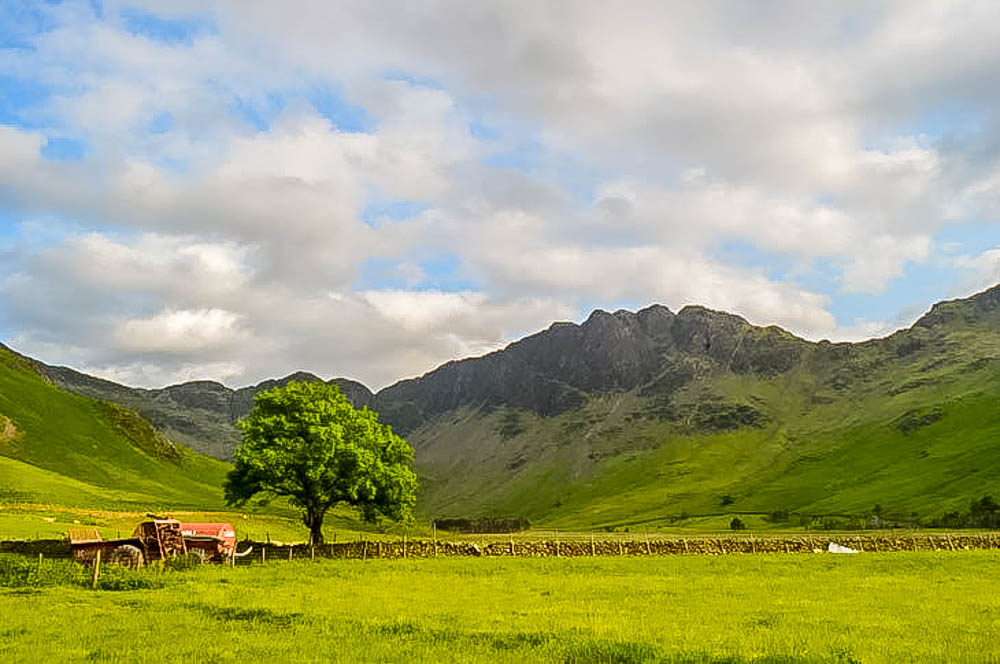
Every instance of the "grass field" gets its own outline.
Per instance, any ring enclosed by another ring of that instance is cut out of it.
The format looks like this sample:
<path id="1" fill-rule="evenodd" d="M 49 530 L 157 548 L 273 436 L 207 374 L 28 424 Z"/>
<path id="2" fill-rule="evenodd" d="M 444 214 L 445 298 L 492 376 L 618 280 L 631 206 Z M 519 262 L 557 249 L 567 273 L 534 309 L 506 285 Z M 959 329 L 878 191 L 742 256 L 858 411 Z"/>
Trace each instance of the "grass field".
<path id="1" fill-rule="evenodd" d="M 282 562 L 240 568 L 204 567 L 186 572 L 143 571 L 150 584 L 119 582 L 116 587 L 151 586 L 127 591 L 89 590 L 66 562 L 49 562 L 40 577 L 58 585 L 0 588 L 0 661 L 143 661 L 532 662 L 1000 662 L 1000 554 L 989 551 L 948 553 L 867 554 L 858 556 L 802 555 L 596 559 L 439 559 L 435 560 Z"/>
<path id="2" fill-rule="evenodd" d="M 147 519 L 145 512 L 110 509 L 94 509 L 30 503 L 0 504 L 0 540 L 62 538 L 73 528 L 97 528 L 105 540 L 128 536 L 138 523 Z M 255 509 L 221 511 L 164 509 L 162 515 L 190 522 L 229 522 L 234 525 L 238 539 L 292 543 L 306 542 L 308 538 L 308 530 L 290 507 L 270 506 L 267 511 Z M 328 514 L 324 527 L 324 535 L 329 542 L 350 540 L 362 535 L 368 539 L 386 538 L 398 538 L 403 531 L 399 528 L 386 530 L 361 522 L 351 509 L 337 508 Z M 413 534 L 424 534 L 426 527 L 416 527 L 409 530 Z"/>

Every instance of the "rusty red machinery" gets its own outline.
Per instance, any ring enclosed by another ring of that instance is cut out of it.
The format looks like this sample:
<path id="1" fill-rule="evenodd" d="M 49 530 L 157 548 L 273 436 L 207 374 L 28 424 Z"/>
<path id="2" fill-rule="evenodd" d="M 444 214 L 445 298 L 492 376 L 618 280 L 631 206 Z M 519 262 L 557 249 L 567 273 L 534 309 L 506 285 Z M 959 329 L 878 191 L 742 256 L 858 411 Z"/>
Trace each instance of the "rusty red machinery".
<path id="1" fill-rule="evenodd" d="M 235 530 L 231 523 L 224 522 L 198 523 L 180 522 L 180 528 L 183 539 L 189 552 L 196 552 L 204 561 L 221 562 L 228 559 L 236 554 L 236 541 Z"/>
<path id="2" fill-rule="evenodd" d="M 79 529 L 70 531 L 70 543 L 73 559 L 89 565 L 95 558 L 99 550 L 103 561 L 131 567 L 139 567 L 150 562 L 187 554 L 195 555 L 203 562 L 224 562 L 236 556 L 236 543 L 235 530 L 230 523 L 189 523 L 167 518 L 154 518 L 138 525 L 128 539 L 102 540 L 98 529 Z"/>

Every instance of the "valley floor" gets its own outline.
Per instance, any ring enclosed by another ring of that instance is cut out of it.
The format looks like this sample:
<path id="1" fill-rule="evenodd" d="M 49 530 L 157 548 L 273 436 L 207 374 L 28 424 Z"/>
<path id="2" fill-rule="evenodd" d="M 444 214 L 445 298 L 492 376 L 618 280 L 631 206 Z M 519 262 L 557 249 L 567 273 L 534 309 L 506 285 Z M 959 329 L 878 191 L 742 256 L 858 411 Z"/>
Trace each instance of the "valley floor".
<path id="1" fill-rule="evenodd" d="M 140 571 L 161 576 L 163 587 L 125 591 L 90 590 L 76 582 L 46 587 L 0 588 L 0 661 L 151 661 L 526 662 L 538 661 L 577 662 L 1000 662 L 1000 551 L 870 553 L 856 556 L 808 555 L 564 559 L 434 559 L 430 560 L 279 562 L 236 568 L 206 566 L 185 572 Z M 69 562 L 52 561 L 53 570 Z"/>

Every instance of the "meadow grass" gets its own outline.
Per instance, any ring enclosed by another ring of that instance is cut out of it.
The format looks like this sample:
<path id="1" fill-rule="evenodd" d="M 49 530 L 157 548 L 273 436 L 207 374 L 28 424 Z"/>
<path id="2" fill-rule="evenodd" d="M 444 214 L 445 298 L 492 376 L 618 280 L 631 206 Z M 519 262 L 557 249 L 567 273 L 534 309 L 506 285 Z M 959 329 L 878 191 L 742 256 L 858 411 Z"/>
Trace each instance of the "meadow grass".
<path id="1" fill-rule="evenodd" d="M 75 582 L 0 589 L 0 661 L 172 661 L 523 662 L 1000 662 L 1000 554 L 994 551 L 877 554 L 565 559 L 457 559 L 285 562 L 234 568 L 205 566 L 188 572 L 145 571 L 163 581 L 162 586 L 118 592 L 95 591 Z"/>
<path id="2" fill-rule="evenodd" d="M 148 519 L 145 511 L 128 511 L 71 507 L 55 504 L 23 503 L 0 504 L 0 540 L 17 539 L 64 538 L 70 529 L 96 528 L 105 540 L 128 537 L 137 524 Z M 235 508 L 224 511 L 171 509 L 158 510 L 158 514 L 190 522 L 230 522 L 235 526 L 237 538 L 280 543 L 303 543 L 308 540 L 308 531 L 292 508 L 273 504 L 264 509 L 247 507 L 242 510 Z M 394 530 L 379 533 L 377 527 L 361 522 L 353 511 L 345 507 L 338 507 L 328 514 L 324 527 L 324 536 L 329 542 L 354 540 L 360 536 L 369 539 L 398 539 L 400 535 Z M 426 528 L 413 528 L 414 534 L 423 534 Z"/>

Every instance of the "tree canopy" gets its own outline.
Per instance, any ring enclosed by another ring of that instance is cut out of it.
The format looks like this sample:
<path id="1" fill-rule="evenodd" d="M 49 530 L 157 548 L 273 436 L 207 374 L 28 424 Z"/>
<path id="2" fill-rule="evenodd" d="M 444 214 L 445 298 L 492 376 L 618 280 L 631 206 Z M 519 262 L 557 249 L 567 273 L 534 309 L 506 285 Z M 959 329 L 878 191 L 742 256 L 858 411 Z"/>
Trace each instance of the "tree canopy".
<path id="1" fill-rule="evenodd" d="M 355 409 L 335 386 L 319 382 L 305 383 L 293 381 L 284 386 L 257 393 L 251 413 L 238 423 L 244 438 L 235 453 L 235 467 L 229 474 L 224 486 L 226 502 L 232 505 L 241 505 L 258 495 L 265 498 L 283 496 L 303 511 L 303 521 L 310 531 L 312 544 L 323 543 L 322 526 L 325 515 L 333 506 L 343 503 L 357 508 L 364 519 L 371 522 L 383 517 L 402 522 L 411 519 L 417 484 L 416 476 L 409 466 L 414 452 L 407 442 L 378 420 L 378 414 L 366 408 Z"/>

